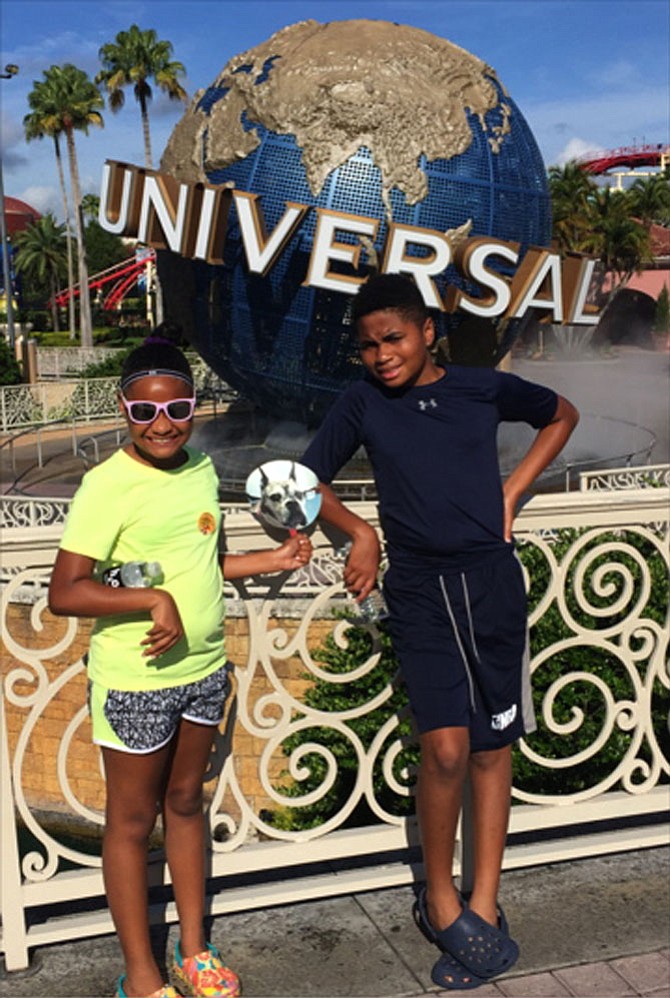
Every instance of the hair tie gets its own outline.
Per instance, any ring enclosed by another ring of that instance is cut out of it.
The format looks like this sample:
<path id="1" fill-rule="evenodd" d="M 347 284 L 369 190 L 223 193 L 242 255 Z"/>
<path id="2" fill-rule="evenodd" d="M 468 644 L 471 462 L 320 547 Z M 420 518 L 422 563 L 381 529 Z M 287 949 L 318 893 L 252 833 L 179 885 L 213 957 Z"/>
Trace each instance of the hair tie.
<path id="1" fill-rule="evenodd" d="M 167 368 L 153 368 L 134 372 L 121 379 L 120 384 L 121 389 L 123 390 L 134 382 L 144 377 L 161 376 L 169 376 L 178 378 L 186 382 L 192 387 L 194 386 L 193 378 L 185 372 Z"/>
<path id="2" fill-rule="evenodd" d="M 142 346 L 154 344 L 175 346 L 174 341 L 160 334 L 150 333 L 143 341 Z"/>

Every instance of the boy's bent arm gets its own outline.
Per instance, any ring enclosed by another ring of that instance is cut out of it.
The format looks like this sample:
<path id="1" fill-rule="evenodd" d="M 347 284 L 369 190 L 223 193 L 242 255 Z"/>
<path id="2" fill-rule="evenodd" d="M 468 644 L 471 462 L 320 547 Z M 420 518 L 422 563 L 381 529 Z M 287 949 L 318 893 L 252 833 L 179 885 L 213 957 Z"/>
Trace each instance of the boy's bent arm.
<path id="1" fill-rule="evenodd" d="M 319 489 L 322 499 L 319 517 L 349 536 L 352 541 L 352 547 L 343 572 L 344 581 L 348 589 L 356 596 L 359 601 L 365 599 L 376 585 L 381 552 L 378 536 L 373 527 L 346 507 L 338 498 L 330 486 L 320 482 Z"/>
<path id="2" fill-rule="evenodd" d="M 517 505 L 522 495 L 541 473 L 562 450 L 579 420 L 579 412 L 567 399 L 559 395 L 556 412 L 551 422 L 539 430 L 531 447 L 506 480 L 503 487 L 504 503 L 504 538 L 509 542 L 512 538 L 512 527 Z"/>

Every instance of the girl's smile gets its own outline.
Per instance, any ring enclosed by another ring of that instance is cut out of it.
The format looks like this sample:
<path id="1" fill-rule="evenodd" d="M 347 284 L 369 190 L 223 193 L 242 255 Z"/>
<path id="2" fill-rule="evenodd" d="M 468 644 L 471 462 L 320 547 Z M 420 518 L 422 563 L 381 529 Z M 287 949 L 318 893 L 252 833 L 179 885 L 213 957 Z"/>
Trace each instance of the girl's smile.
<path id="1" fill-rule="evenodd" d="M 187 459 L 184 447 L 192 433 L 192 414 L 184 419 L 174 419 L 174 411 L 187 410 L 185 406 L 168 406 L 172 402 L 187 399 L 193 392 L 190 384 L 175 375 L 148 375 L 131 383 L 123 393 L 127 404 L 140 401 L 158 403 L 156 414 L 150 422 L 135 422 L 129 417 L 123 398 L 119 399 L 120 410 L 125 414 L 131 443 L 125 449 L 130 456 L 143 463 L 165 470 L 171 470 L 180 467 Z M 145 406 L 139 414 L 144 418 L 150 414 L 151 406 Z M 173 416 L 168 415 L 168 408 L 173 410 Z"/>

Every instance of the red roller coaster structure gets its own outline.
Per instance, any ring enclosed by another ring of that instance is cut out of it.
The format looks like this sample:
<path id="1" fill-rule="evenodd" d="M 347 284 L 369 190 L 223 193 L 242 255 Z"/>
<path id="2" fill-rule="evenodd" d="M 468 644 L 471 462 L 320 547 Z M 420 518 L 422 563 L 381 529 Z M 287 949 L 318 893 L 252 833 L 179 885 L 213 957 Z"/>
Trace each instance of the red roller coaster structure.
<path id="1" fill-rule="evenodd" d="M 135 255 L 111 267 L 97 273 L 89 277 L 88 286 L 91 291 L 104 288 L 111 284 L 112 286 L 103 299 L 102 306 L 104 310 L 112 310 L 116 308 L 142 275 L 146 273 L 147 263 L 155 261 L 155 254 L 154 250 L 148 250 L 140 257 Z M 80 293 L 80 287 L 78 283 L 59 292 L 56 296 L 55 301 L 58 307 L 65 307 L 71 296 L 77 297 Z"/>
<path id="2" fill-rule="evenodd" d="M 645 144 L 638 146 L 621 147 L 617 149 L 587 153 L 578 159 L 579 166 L 585 171 L 593 174 L 600 175 L 617 168 L 625 168 L 632 170 L 644 167 L 662 167 L 670 164 L 670 144 Z"/>

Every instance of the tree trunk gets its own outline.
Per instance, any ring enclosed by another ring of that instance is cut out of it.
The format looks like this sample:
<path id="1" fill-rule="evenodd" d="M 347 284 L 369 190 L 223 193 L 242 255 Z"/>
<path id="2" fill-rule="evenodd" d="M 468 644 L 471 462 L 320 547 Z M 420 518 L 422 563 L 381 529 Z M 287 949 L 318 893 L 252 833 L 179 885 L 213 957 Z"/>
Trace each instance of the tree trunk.
<path id="1" fill-rule="evenodd" d="M 79 267 L 81 347 L 93 347 L 93 342 L 90 297 L 88 282 L 88 271 L 82 219 L 80 186 L 73 129 L 69 128 L 66 132 L 74 215 Z"/>
<path id="2" fill-rule="evenodd" d="M 71 341 L 76 338 L 76 322 L 75 299 L 73 291 L 74 279 L 74 273 L 72 243 L 71 220 L 63 167 L 57 134 L 54 138 L 55 150 L 59 179 L 63 201 L 66 232 L 68 283 L 70 294 L 68 301 L 69 333 Z"/>
<path id="3" fill-rule="evenodd" d="M 149 116 L 145 98 L 141 94 L 140 99 L 140 105 L 145 148 L 145 166 L 150 169 L 153 169 L 149 122 Z M 155 277 L 154 281 L 155 295 L 155 316 L 156 324 L 161 324 L 163 321 L 163 304 L 162 291 L 158 276 L 157 267 L 155 267 Z"/>
<path id="4" fill-rule="evenodd" d="M 54 332 L 59 332 L 59 322 L 58 307 L 56 302 L 57 288 L 55 277 L 52 272 L 50 279 L 51 297 L 52 321 Z"/>
<path id="5" fill-rule="evenodd" d="M 140 96 L 140 102 L 142 126 L 144 138 L 145 154 L 145 166 L 150 169 L 153 169 L 151 144 L 149 124 L 149 117 L 146 102 L 143 96 Z"/>

